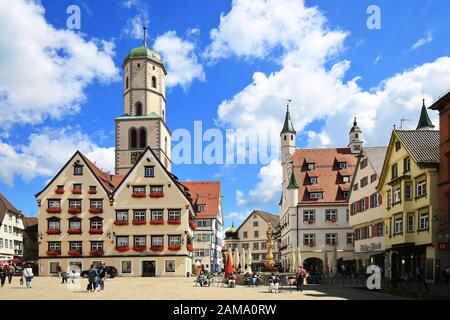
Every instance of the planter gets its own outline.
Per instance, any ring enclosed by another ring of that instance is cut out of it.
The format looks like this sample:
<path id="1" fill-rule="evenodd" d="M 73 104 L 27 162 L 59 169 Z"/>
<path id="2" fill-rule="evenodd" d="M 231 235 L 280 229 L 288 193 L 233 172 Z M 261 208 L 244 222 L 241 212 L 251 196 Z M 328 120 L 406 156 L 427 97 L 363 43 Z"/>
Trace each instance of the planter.
<path id="1" fill-rule="evenodd" d="M 96 189 L 95 191 L 90 190 L 89 189 L 88 194 L 97 194 L 97 193 Z"/>
<path id="2" fill-rule="evenodd" d="M 117 220 L 113 222 L 115 223 L 113 224 L 120 226 L 127 225 L 130 223 L 126 220 Z"/>
<path id="3" fill-rule="evenodd" d="M 312 224 L 316 223 L 315 222 L 315 220 L 308 220 L 306 221 L 305 222 L 305 223 Z"/>
<path id="4" fill-rule="evenodd" d="M 141 193 L 132 193 L 132 197 L 135 198 L 145 198 L 146 196 L 146 194 L 144 193 L 139 192 Z"/>
<path id="5" fill-rule="evenodd" d="M 81 208 L 69 208 L 68 211 L 68 213 L 73 214 L 80 214 L 81 212 Z"/>
<path id="6" fill-rule="evenodd" d="M 95 214 L 99 214 L 103 213 L 103 209 L 101 208 L 90 208 L 89 211 L 90 213 Z"/>
<path id="7" fill-rule="evenodd" d="M 68 234 L 81 234 L 81 229 L 68 229 Z"/>
<path id="8" fill-rule="evenodd" d="M 190 228 L 193 230 L 196 230 L 196 226 L 194 222 L 193 221 L 189 221 Z"/>
<path id="9" fill-rule="evenodd" d="M 130 249 L 130 247 L 128 246 L 123 246 L 119 247 L 117 246 L 116 245 L 115 250 L 121 252 L 129 251 Z"/>
<path id="10" fill-rule="evenodd" d="M 162 220 L 151 220 L 150 223 L 152 225 L 163 225 L 164 223 L 164 221 Z"/>
<path id="11" fill-rule="evenodd" d="M 153 192 L 148 195 L 152 198 L 160 198 L 164 197 L 164 193 L 162 192 Z"/>
<path id="12" fill-rule="evenodd" d="M 58 250 L 49 250 L 46 252 L 47 256 L 58 256 L 62 253 Z"/>
<path id="13" fill-rule="evenodd" d="M 47 208 L 47 213 L 57 214 L 61 213 L 61 208 Z"/>
<path id="14" fill-rule="evenodd" d="M 317 246 L 316 245 L 315 243 L 310 243 L 306 246 L 313 247 Z"/>
<path id="15" fill-rule="evenodd" d="M 160 251 L 158 252 L 164 251 L 164 246 L 151 246 L 150 249 L 152 251 Z"/>
<path id="16" fill-rule="evenodd" d="M 96 257 L 103 256 L 104 254 L 104 252 L 99 250 L 93 250 L 95 251 L 90 251 L 89 255 L 92 256 Z"/>
<path id="17" fill-rule="evenodd" d="M 144 246 L 134 246 L 133 245 L 132 250 L 138 252 L 142 252 L 146 250 L 146 247 Z"/>
<path id="18" fill-rule="evenodd" d="M 47 234 L 52 235 L 57 235 L 61 234 L 61 230 L 57 229 L 48 229 L 47 232 Z"/>
<path id="19" fill-rule="evenodd" d="M 82 254 L 82 252 L 77 250 L 70 250 L 69 252 L 68 250 L 68 255 L 73 256 L 81 256 Z"/>
<path id="20" fill-rule="evenodd" d="M 60 194 L 58 195 L 64 194 L 64 189 L 56 189 L 55 192 L 55 194 Z"/>
<path id="21" fill-rule="evenodd" d="M 334 219 L 330 219 L 332 220 L 328 220 L 325 222 L 330 223 L 336 223 L 336 220 Z"/>
<path id="22" fill-rule="evenodd" d="M 81 194 L 82 192 L 82 191 L 77 189 L 73 189 L 71 192 L 73 193 L 71 194 Z"/>
<path id="23" fill-rule="evenodd" d="M 181 219 L 177 219 L 179 220 L 168 220 L 167 223 L 173 225 L 180 225 L 181 223 Z"/>
<path id="24" fill-rule="evenodd" d="M 147 221 L 145 220 L 132 220 L 132 224 L 135 225 L 146 225 Z"/>
<path id="25" fill-rule="evenodd" d="M 193 252 L 194 250 L 193 245 L 191 244 L 189 244 L 187 245 L 187 249 L 189 252 Z"/>
<path id="26" fill-rule="evenodd" d="M 181 245 L 172 245 L 167 248 L 171 251 L 177 251 L 181 250 Z"/>
<path id="27" fill-rule="evenodd" d="M 103 229 L 90 229 L 89 232 L 91 234 L 101 234 L 103 233 Z"/>

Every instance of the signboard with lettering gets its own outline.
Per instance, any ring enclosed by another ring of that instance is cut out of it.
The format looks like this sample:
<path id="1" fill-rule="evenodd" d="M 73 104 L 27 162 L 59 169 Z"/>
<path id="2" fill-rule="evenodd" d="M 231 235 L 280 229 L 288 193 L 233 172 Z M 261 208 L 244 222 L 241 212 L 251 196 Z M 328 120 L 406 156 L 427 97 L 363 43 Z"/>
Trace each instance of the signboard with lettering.
<path id="1" fill-rule="evenodd" d="M 365 244 L 360 245 L 360 251 L 363 252 L 372 252 L 382 250 L 382 246 L 381 242 L 377 243 Z"/>

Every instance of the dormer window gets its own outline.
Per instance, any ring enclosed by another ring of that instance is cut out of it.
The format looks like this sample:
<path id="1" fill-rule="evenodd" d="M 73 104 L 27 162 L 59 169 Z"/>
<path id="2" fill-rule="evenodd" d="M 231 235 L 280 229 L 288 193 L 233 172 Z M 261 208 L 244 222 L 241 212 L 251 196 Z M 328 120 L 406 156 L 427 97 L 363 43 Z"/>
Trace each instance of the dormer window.
<path id="1" fill-rule="evenodd" d="M 315 163 L 308 163 L 307 165 L 307 169 L 310 170 L 308 171 L 315 170 Z"/>
<path id="2" fill-rule="evenodd" d="M 309 196 L 311 200 L 322 199 L 323 197 L 323 193 L 321 192 L 311 192 Z"/>
<path id="3" fill-rule="evenodd" d="M 401 142 L 400 141 L 396 141 L 395 144 L 395 150 L 397 151 L 401 149 Z"/>
<path id="4" fill-rule="evenodd" d="M 344 183 L 346 183 L 350 182 L 350 176 L 343 176 L 342 178 Z"/>
<path id="5" fill-rule="evenodd" d="M 347 163 L 345 162 L 340 162 L 339 164 L 339 168 L 340 170 L 348 168 L 347 167 Z"/>
<path id="6" fill-rule="evenodd" d="M 197 211 L 199 212 L 203 212 L 206 211 L 206 205 L 204 204 L 199 204 L 197 207 Z"/>
<path id="7" fill-rule="evenodd" d="M 316 177 L 310 177 L 309 180 L 310 184 L 317 184 L 318 182 L 318 178 Z"/>

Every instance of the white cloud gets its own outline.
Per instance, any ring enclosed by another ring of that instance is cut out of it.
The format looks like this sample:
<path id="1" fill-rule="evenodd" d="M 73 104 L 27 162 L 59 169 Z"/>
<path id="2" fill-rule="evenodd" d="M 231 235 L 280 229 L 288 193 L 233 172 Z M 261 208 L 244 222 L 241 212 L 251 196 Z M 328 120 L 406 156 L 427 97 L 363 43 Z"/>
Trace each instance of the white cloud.
<path id="1" fill-rule="evenodd" d="M 270 74 L 255 72 L 250 83 L 230 99 L 223 101 L 218 108 L 218 120 L 225 126 L 237 129 L 280 132 L 285 116 L 284 104 L 287 97 L 292 99 L 291 115 L 296 131 L 301 133 L 307 125 L 319 120 L 324 126 L 308 133 L 308 145 L 316 147 L 331 146 L 346 146 L 348 131 L 355 115 L 364 133 L 366 144 L 371 145 L 387 144 L 393 124 L 399 124 L 400 118 L 419 119 L 423 87 L 428 103 L 450 88 L 450 57 L 443 57 L 423 65 L 414 67 L 384 80 L 377 87 L 367 90 L 358 86 L 359 76 L 349 80 L 344 77 L 352 64 L 347 60 L 338 60 L 345 49 L 346 32 L 338 30 L 329 30 L 325 16 L 315 7 L 305 8 L 302 0 L 250 1 L 235 0 L 230 12 L 221 16 L 220 26 L 211 32 L 211 44 L 206 53 L 212 60 L 233 56 L 256 59 L 264 57 L 278 59 L 280 69 Z M 257 185 L 248 192 L 248 196 L 240 189 L 236 194 L 237 204 L 261 204 L 278 201 L 276 194 L 281 189 L 279 184 L 270 184 L 268 179 L 261 171 L 271 166 L 262 167 Z M 430 116 L 437 126 L 436 114 L 431 111 Z M 286 20 L 280 19 L 286 13 Z M 259 32 L 253 31 L 256 25 Z"/>
<path id="2" fill-rule="evenodd" d="M 410 49 L 411 50 L 415 50 L 420 47 L 429 43 L 432 42 L 433 38 L 432 32 L 431 31 L 427 31 L 429 32 L 426 32 L 425 36 L 421 38 L 414 43 Z"/>
<path id="3" fill-rule="evenodd" d="M 195 53 L 195 45 L 191 42 L 184 40 L 177 36 L 174 31 L 168 31 L 156 39 L 153 46 L 154 50 L 161 54 L 162 56 L 168 72 L 166 83 L 168 87 L 173 87 L 179 85 L 185 89 L 189 87 L 192 82 L 196 79 L 203 81 L 205 78 L 203 67 L 199 62 L 196 54 Z"/>
<path id="4" fill-rule="evenodd" d="M 234 222 L 235 220 L 244 221 L 248 216 L 250 212 L 251 211 L 249 211 L 244 213 L 240 212 L 232 212 L 226 215 L 225 216 L 226 219 L 230 219 Z"/>
<path id="5" fill-rule="evenodd" d="M 236 201 L 239 206 L 245 205 L 246 206 L 271 204 L 278 201 L 280 196 L 282 176 L 281 164 L 279 160 L 273 160 L 266 166 L 262 166 L 258 174 L 259 181 L 254 188 L 249 191 L 247 196 L 240 190 L 236 190 Z"/>
<path id="6" fill-rule="evenodd" d="M 110 42 L 99 40 L 87 40 L 80 34 L 69 30 L 57 29 L 47 23 L 44 17 L 44 8 L 36 2 L 21 0 L 10 2 L 0 0 L 0 51 L 2 52 L 0 62 L 0 128 L 8 128 L 15 123 L 28 124 L 41 123 L 46 117 L 57 118 L 78 112 L 81 104 L 86 98 L 84 94 L 85 87 L 97 80 L 104 83 L 117 79 L 119 72 L 113 62 L 114 44 Z"/>
<path id="7" fill-rule="evenodd" d="M 122 37 L 126 37 L 136 39 L 142 40 L 144 36 L 144 33 L 143 26 L 148 26 L 149 22 L 149 20 L 148 15 L 144 12 L 143 12 L 127 20 L 124 28 L 122 29 L 121 34 Z"/>
<path id="8" fill-rule="evenodd" d="M 124 6 L 129 9 L 137 6 L 141 3 L 140 2 L 139 0 L 125 0 L 122 2 L 123 6 Z"/>
<path id="9" fill-rule="evenodd" d="M 63 128 L 55 129 L 46 128 L 37 133 L 31 134 L 28 139 L 28 144 L 14 147 L 6 142 L 0 140 L 0 180 L 12 186 L 15 176 L 20 176 L 23 180 L 28 181 L 38 176 L 49 177 L 53 176 L 78 149 L 99 167 L 105 170 L 112 172 L 114 167 L 114 147 L 106 148 L 100 147 L 85 134 L 81 132 L 79 128 L 67 127 Z"/>

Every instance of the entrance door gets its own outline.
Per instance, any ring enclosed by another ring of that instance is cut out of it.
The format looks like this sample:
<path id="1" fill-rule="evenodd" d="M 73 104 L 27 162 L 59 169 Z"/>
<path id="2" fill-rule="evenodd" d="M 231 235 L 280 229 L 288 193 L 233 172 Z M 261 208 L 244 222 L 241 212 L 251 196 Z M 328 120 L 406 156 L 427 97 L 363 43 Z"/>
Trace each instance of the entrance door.
<path id="1" fill-rule="evenodd" d="M 142 277 L 155 277 L 156 275 L 156 261 L 142 261 Z"/>

